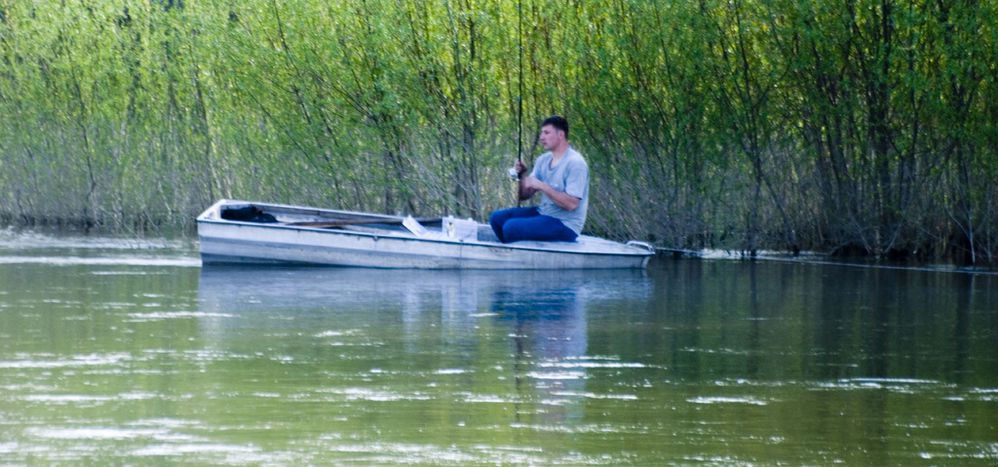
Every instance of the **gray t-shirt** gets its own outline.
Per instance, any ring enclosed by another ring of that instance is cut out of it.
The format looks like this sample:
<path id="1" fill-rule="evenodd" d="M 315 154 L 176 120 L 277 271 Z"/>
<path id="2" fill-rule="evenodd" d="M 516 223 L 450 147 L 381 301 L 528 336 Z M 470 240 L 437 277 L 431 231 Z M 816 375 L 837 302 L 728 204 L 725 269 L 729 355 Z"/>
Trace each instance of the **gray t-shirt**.
<path id="1" fill-rule="evenodd" d="M 588 205 L 589 183 L 588 166 L 582 155 L 570 147 L 556 166 L 551 167 L 552 153 L 547 151 L 537 159 L 531 175 L 551 186 L 556 190 L 561 191 L 580 199 L 578 207 L 573 211 L 564 210 L 556 204 L 543 192 L 538 211 L 543 215 L 554 217 L 560 220 L 577 234 L 581 233 L 586 217 Z"/>

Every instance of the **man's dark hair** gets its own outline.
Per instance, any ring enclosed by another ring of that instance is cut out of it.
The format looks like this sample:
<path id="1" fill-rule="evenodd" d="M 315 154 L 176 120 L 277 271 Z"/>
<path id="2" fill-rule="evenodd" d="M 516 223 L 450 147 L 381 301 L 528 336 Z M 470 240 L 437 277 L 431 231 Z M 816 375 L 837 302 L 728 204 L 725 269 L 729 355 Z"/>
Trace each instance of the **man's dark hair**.
<path id="1" fill-rule="evenodd" d="M 557 129 L 562 130 L 565 134 L 566 139 L 569 133 L 569 125 L 567 120 L 563 117 L 556 115 L 554 115 L 547 118 L 542 122 L 541 127 L 549 125 L 553 126 Z"/>

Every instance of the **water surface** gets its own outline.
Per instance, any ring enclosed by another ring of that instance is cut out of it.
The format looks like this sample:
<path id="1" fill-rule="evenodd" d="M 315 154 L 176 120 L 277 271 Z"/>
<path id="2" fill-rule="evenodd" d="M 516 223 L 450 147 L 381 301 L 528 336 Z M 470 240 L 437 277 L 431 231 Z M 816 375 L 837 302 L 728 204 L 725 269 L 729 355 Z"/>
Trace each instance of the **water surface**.
<path id="1" fill-rule="evenodd" d="M 287 464 L 317 463 L 540 464 L 898 464 L 994 464 L 998 459 L 998 320 L 995 276 L 775 262 L 656 260 L 648 271 L 442 272 L 317 268 L 200 268 L 194 247 L 186 242 L 58 237 L 0 231 L 0 463 L 154 463 Z"/>

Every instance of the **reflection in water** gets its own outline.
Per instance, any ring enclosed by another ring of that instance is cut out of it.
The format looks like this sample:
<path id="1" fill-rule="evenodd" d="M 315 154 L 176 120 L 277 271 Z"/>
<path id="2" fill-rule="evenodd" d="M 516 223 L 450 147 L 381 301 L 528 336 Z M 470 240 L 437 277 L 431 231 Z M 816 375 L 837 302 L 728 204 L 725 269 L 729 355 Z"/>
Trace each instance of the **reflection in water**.
<path id="1" fill-rule="evenodd" d="M 536 381 L 536 389 L 551 407 L 543 418 L 550 423 L 581 419 L 580 395 L 584 393 L 586 376 L 585 367 L 577 367 L 572 364 L 586 359 L 587 343 L 587 330 L 584 303 L 584 288 L 577 284 L 561 282 L 556 274 L 550 274 L 527 287 L 501 289 L 493 292 L 492 310 L 498 314 L 500 321 L 512 321 L 512 338 L 515 358 L 516 390 L 520 394 Z"/>
<path id="2" fill-rule="evenodd" d="M 436 370 L 462 372 L 481 364 L 481 357 L 473 355 L 482 345 L 475 328 L 489 327 L 498 330 L 491 337 L 506 340 L 511 365 L 500 378 L 513 381 L 517 402 L 513 416 L 517 423 L 527 414 L 535 423 L 554 424 L 581 419 L 581 401 L 594 395 L 586 392 L 587 367 L 614 367 L 614 362 L 602 361 L 611 357 L 587 355 L 587 306 L 602 306 L 620 300 L 646 301 L 652 286 L 644 271 L 411 271 L 311 268 L 265 269 L 223 267 L 202 270 L 199 291 L 203 314 L 201 322 L 209 341 L 219 343 L 231 338 L 232 326 L 246 326 L 248 320 L 273 320 L 277 314 L 290 313 L 286 319 L 321 319 L 320 315 L 337 316 L 340 323 L 349 322 L 355 328 L 365 328 L 372 312 L 379 313 L 378 322 L 400 321 L 401 358 L 422 351 L 421 346 L 451 346 L 464 349 L 458 358 L 460 368 Z M 440 330 L 432 337 L 444 341 L 428 344 L 427 323 L 439 322 Z M 326 330 L 329 335 L 341 336 L 359 330 Z M 380 343 L 393 336 L 377 333 Z M 223 318 L 230 315 L 241 316 L 238 321 Z M 359 316 L 342 316 L 356 312 Z"/>
<path id="3" fill-rule="evenodd" d="M 283 307 L 312 309 L 327 308 L 330 304 L 345 303 L 391 302 L 403 304 L 403 297 L 417 298 L 431 295 L 446 297 L 447 313 L 459 311 L 478 312 L 476 304 L 481 297 L 488 297 L 489 310 L 493 301 L 523 304 L 537 299 L 540 306 L 547 300 L 563 301 L 565 294 L 574 295 L 592 289 L 599 289 L 592 295 L 598 300 L 629 298 L 640 299 L 649 291 L 650 280 L 645 272 L 636 270 L 596 271 L 575 270 L 565 271 L 385 270 L 358 268 L 293 268 L 211 267 L 201 269 L 199 293 L 206 306 L 215 310 L 226 310 Z M 460 300 L 473 300 L 462 304 Z"/>
<path id="4" fill-rule="evenodd" d="M 663 261 L 648 271 L 483 272 L 289 268 L 190 268 L 194 255 L 165 248 L 132 251 L 98 248 L 82 252 L 73 245 L 36 248 L 16 250 L 0 266 L 0 464 L 455 464 L 834 464 L 995 463 L 998 404 L 998 277 L 757 262 Z M 57 256 L 92 258 L 85 261 L 48 261 Z"/>
<path id="5" fill-rule="evenodd" d="M 645 300 L 651 288 L 650 280 L 642 271 L 561 271 L 555 272 L 525 271 L 409 271 L 338 268 L 259 268 L 214 267 L 202 269 L 200 278 L 199 295 L 202 311 L 224 315 L 235 313 L 244 318 L 265 319 L 285 310 L 308 316 L 314 313 L 343 313 L 353 310 L 365 314 L 394 310 L 406 333 L 416 332 L 428 321 L 438 321 L 449 335 L 465 333 L 486 318 L 511 325 L 511 337 L 522 349 L 516 355 L 548 359 L 584 356 L 586 349 L 585 305 L 618 299 Z M 226 320 L 209 318 L 202 321 L 206 331 L 224 340 Z M 529 338 L 533 344 L 525 344 L 523 338 Z"/>

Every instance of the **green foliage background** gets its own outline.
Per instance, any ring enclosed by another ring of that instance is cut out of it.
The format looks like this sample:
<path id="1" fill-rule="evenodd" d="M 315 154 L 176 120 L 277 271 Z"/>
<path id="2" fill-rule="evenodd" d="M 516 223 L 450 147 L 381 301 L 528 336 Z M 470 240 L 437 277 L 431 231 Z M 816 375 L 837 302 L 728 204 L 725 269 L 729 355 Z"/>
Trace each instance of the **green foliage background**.
<path id="1" fill-rule="evenodd" d="M 194 216 L 217 198 L 227 197 L 388 212 L 451 213 L 484 219 L 490 210 L 512 204 L 514 188 L 505 175 L 520 146 L 531 160 L 535 124 L 549 114 L 564 114 L 572 124 L 572 141 L 590 161 L 593 197 L 587 231 L 612 237 L 649 239 L 672 247 L 794 248 L 995 262 L 998 188 L 998 8 L 995 1 L 653 1 L 649 0 L 521 1 L 485 0 L 239 0 L 0 0 L 0 214 L 7 223 L 79 223 L 117 229 L 191 228 Z M 518 141 L 519 40 L 523 39 L 524 137 Z"/>

